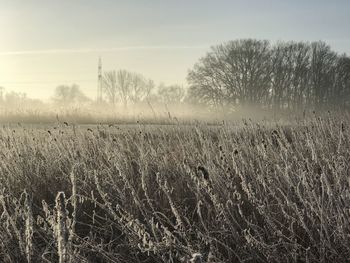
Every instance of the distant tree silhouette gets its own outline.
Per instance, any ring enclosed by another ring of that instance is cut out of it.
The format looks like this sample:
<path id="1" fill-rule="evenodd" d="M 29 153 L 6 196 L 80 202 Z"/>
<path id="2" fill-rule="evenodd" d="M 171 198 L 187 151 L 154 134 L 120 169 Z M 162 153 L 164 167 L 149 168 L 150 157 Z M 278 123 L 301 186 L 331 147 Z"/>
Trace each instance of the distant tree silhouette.
<path id="1" fill-rule="evenodd" d="M 103 86 L 103 91 L 107 98 L 110 103 L 115 104 L 118 102 L 118 97 L 119 93 L 121 93 L 119 89 L 120 89 L 120 85 L 117 84 L 117 76 L 116 71 L 107 71 L 109 72 L 105 72 L 103 78 L 103 83 L 102 88 Z M 119 79 L 119 82 L 120 80 L 123 86 L 125 81 L 124 82 L 123 78 Z"/>
<path id="2" fill-rule="evenodd" d="M 158 98 L 159 102 L 167 104 L 177 104 L 182 102 L 185 97 L 185 89 L 182 87 L 178 85 L 171 85 L 167 86 L 163 84 L 161 84 L 158 88 Z"/>
<path id="3" fill-rule="evenodd" d="M 188 78 L 191 88 L 195 90 L 201 100 L 205 101 L 214 106 L 220 106 L 228 104 L 234 104 L 238 102 L 243 105 L 258 104 L 268 97 L 271 69 L 269 44 L 268 41 L 261 41 L 249 39 L 233 41 L 212 48 L 212 51 L 199 61 L 189 73 Z"/>
<path id="4" fill-rule="evenodd" d="M 342 55 L 337 61 L 335 73 L 336 74 L 333 93 L 332 100 L 332 105 L 337 104 L 341 107 L 346 108 L 346 107 L 350 108 L 350 58 L 345 55 Z"/>
<path id="5" fill-rule="evenodd" d="M 137 103 L 143 101 L 150 96 L 151 93 L 155 86 L 154 81 L 150 79 L 147 80 L 147 79 L 140 74 L 134 73 L 130 73 L 131 77 L 131 81 L 129 90 L 128 91 L 128 96 L 129 100 L 133 103 Z"/>
<path id="6" fill-rule="evenodd" d="M 44 105 L 45 104 L 41 101 L 42 100 L 29 98 L 26 93 L 17 92 L 13 91 L 5 92 L 5 88 L 1 87 L 0 88 L 0 105 L 1 109 L 2 107 L 6 109 L 29 109 L 27 108 L 33 109 L 38 108 Z"/>
<path id="7" fill-rule="evenodd" d="M 345 55 L 338 56 L 325 42 L 306 43 L 302 42 L 279 42 L 273 45 L 264 40 L 244 39 L 232 41 L 213 47 L 209 53 L 198 61 L 188 75 L 188 81 L 190 85 L 189 92 L 190 100 L 216 107 L 221 106 L 246 106 L 255 105 L 266 108 L 298 110 L 309 107 L 319 109 L 326 108 L 349 107 L 350 95 L 350 59 Z"/>
<path id="8" fill-rule="evenodd" d="M 120 70 L 118 71 L 109 71 L 104 73 L 103 80 L 103 91 L 108 101 L 113 104 L 120 102 L 126 107 L 129 102 L 136 103 L 145 100 L 149 96 L 151 92 L 154 87 L 154 83 L 152 80 L 148 80 L 140 74 L 132 72 L 125 70 Z"/>
<path id="9" fill-rule="evenodd" d="M 61 105 L 77 104 L 82 103 L 89 101 L 89 99 L 80 89 L 78 85 L 74 84 L 70 86 L 68 85 L 61 85 L 56 87 L 53 98 L 53 101 L 58 104 Z"/>
<path id="10" fill-rule="evenodd" d="M 5 88 L 4 87 L 0 87 L 0 102 L 3 102 L 4 98 L 4 94 Z"/>

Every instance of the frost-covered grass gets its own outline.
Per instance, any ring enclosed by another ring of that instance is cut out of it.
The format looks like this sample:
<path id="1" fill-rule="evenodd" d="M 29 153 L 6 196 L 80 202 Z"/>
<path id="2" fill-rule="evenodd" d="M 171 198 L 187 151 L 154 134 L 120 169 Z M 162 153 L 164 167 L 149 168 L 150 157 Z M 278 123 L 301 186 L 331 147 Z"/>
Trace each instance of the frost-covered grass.
<path id="1" fill-rule="evenodd" d="M 64 124 L 39 128 L 23 125 L 4 126 L 0 132 L 0 262 L 186 262 L 195 257 L 206 262 L 344 262 L 350 257 L 350 130 L 349 115 L 328 115 L 320 118 L 316 117 L 289 125 L 247 121 L 211 126 L 199 123 L 154 126 L 138 124 L 129 127 L 113 125 L 82 127 Z"/>

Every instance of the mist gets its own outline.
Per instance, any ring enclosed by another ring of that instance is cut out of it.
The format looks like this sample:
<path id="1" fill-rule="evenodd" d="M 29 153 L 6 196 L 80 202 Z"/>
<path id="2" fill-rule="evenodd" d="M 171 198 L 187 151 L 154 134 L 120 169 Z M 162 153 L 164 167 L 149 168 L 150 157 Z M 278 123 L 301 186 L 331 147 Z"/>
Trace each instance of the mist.
<path id="1" fill-rule="evenodd" d="M 240 118 L 259 119 L 304 114 L 315 110 L 320 114 L 326 111 L 348 111 L 350 106 L 350 58 L 345 54 L 336 53 L 326 42 L 300 42 L 292 41 L 275 43 L 265 40 L 242 39 L 234 40 L 211 47 L 205 56 L 201 57 L 188 72 L 186 85 L 158 83 L 140 73 L 123 69 L 104 70 L 101 57 L 97 65 L 96 98 L 86 95 L 81 87 L 76 84 L 56 86 L 50 98 L 44 102 L 38 99 L 33 99 L 22 93 L 0 89 L 1 113 L 0 119 L 4 122 L 54 122 L 60 119 L 66 121 L 81 123 L 136 122 L 142 120 L 146 122 L 155 122 L 179 120 L 200 120 L 207 121 L 236 120 Z"/>
<path id="2" fill-rule="evenodd" d="M 155 1 L 87 0 L 35 1 L 2 0 L 0 13 L 0 262 L 118 263 L 149 262 L 161 263 L 268 262 L 348 262 L 350 253 L 350 194 L 350 51 L 349 47 L 350 1 L 227 0 Z"/>

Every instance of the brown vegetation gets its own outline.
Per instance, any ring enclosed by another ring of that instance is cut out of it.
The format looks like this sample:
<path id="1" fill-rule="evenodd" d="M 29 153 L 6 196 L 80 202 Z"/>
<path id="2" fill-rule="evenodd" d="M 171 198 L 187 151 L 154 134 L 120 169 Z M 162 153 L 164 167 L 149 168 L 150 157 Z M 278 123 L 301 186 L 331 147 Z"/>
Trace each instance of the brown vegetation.
<path id="1" fill-rule="evenodd" d="M 223 123 L 214 127 L 198 123 L 191 125 L 152 126 L 141 124 L 121 128 L 115 125 L 79 128 L 68 123 L 57 127 L 33 128 L 25 126 L 12 127 L 6 126 L 0 131 L 1 160 L 0 165 L 0 262 L 185 262 L 202 260 L 206 262 L 341 262 L 349 258 L 350 252 L 349 236 L 350 200 L 350 149 L 349 116 L 328 116 L 300 122 L 287 127 L 277 122 L 273 125 L 262 122 L 245 121 L 240 125 Z"/>

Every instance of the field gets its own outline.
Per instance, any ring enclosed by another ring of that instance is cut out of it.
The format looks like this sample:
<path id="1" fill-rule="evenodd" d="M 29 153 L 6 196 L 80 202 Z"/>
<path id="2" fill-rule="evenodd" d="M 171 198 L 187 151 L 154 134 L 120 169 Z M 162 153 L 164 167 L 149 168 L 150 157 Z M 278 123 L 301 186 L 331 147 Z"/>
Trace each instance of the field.
<path id="1" fill-rule="evenodd" d="M 314 115 L 304 121 L 275 122 L 243 120 L 235 122 L 225 122 L 209 125 L 203 122 L 182 123 L 178 122 L 155 125 L 136 123 L 132 125 L 95 125 L 87 126 L 61 122 L 55 125 L 5 124 L 0 131 L 0 262 L 191 262 L 275 262 L 346 262 L 350 256 L 350 116 L 345 114 L 328 114 L 321 116 Z"/>

